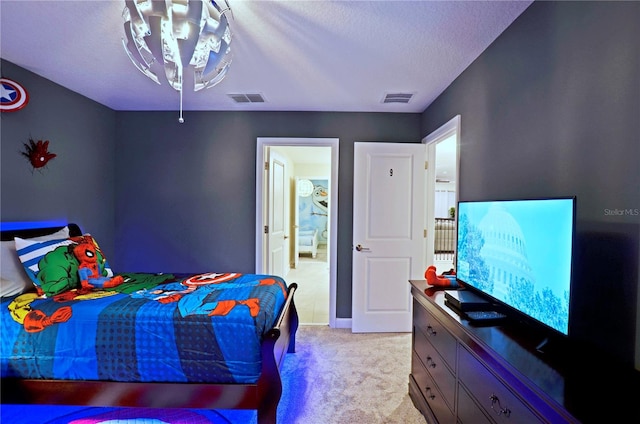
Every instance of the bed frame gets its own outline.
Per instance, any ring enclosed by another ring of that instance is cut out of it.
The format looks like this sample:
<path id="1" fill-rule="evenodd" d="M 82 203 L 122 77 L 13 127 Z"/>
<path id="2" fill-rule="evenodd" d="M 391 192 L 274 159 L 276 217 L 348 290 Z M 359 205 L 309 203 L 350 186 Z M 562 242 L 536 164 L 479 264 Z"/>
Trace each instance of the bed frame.
<path id="1" fill-rule="evenodd" d="M 295 352 L 295 336 L 298 326 L 298 316 L 293 299 L 297 287 L 297 283 L 291 283 L 287 300 L 273 328 L 268 331 L 261 345 L 262 362 L 261 375 L 256 384 L 155 383 L 133 382 L 54 380 L 1 378 L 1 404 L 38 404 L 116 407 L 173 408 L 202 409 L 257 409 L 258 424 L 267 424 L 276 423 L 277 408 L 282 394 L 282 385 L 280 370 L 285 354 Z M 1 240 L 12 240 L 16 236 L 24 238 L 50 234 L 63 227 L 51 227 L 34 229 L 1 231 Z M 82 235 L 80 228 L 74 224 L 69 224 L 71 236 Z"/>

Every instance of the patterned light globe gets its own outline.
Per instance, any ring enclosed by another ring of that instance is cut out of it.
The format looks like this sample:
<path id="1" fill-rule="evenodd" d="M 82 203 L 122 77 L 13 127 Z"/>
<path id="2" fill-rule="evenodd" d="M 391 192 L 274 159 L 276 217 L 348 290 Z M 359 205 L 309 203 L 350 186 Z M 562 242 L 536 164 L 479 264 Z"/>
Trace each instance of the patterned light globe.
<path id="1" fill-rule="evenodd" d="M 137 69 L 157 83 L 161 84 L 158 75 L 164 72 L 168 82 L 176 90 L 182 92 L 184 79 L 191 79 L 194 91 L 211 87 L 222 81 L 231 63 L 231 32 L 226 13 L 231 11 L 225 1 L 225 8 L 220 7 L 214 0 L 126 0 L 123 14 L 125 37 L 122 41 L 126 52 Z"/>
<path id="2" fill-rule="evenodd" d="M 312 182 L 310 180 L 306 179 L 302 179 L 298 181 L 297 193 L 298 192 L 299 197 L 306 197 L 310 196 L 313 192 L 314 190 L 314 186 Z"/>

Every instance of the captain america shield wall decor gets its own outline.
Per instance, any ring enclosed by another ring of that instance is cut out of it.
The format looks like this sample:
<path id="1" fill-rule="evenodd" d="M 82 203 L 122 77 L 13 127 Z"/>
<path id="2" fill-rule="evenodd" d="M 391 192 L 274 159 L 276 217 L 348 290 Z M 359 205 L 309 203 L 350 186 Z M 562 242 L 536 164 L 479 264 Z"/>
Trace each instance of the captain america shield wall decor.
<path id="1" fill-rule="evenodd" d="M 0 112 L 11 112 L 19 110 L 25 107 L 29 100 L 28 92 L 18 83 L 6 78 L 0 78 Z"/>

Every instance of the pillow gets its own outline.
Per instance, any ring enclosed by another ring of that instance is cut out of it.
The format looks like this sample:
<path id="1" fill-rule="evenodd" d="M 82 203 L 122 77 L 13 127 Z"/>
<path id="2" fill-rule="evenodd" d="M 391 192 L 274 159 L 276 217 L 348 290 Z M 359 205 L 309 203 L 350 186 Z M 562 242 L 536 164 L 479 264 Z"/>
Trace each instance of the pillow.
<path id="1" fill-rule="evenodd" d="M 6 297 L 21 294 L 33 288 L 33 282 L 25 272 L 16 252 L 15 241 L 2 241 L 0 244 L 0 297 Z M 42 241 L 49 239 L 59 239 L 69 237 L 69 228 L 65 226 L 64 228 L 52 234 L 29 239 L 29 240 Z"/>
<path id="2" fill-rule="evenodd" d="M 13 241 L 2 241 L 0 245 L 0 296 L 3 297 L 19 294 L 34 286 L 32 282 L 25 272 L 16 253 L 15 245 Z"/>
<path id="3" fill-rule="evenodd" d="M 66 226 L 61 229 L 51 234 L 35 237 L 29 237 L 28 240 L 33 241 L 40 241 L 57 240 L 65 238 L 68 238 L 70 235 L 69 227 L 67 226 Z"/>
<path id="4" fill-rule="evenodd" d="M 16 250 L 24 269 L 39 293 L 48 296 L 53 296 L 80 287 L 80 281 L 78 273 L 79 262 L 74 255 L 73 248 L 80 243 L 93 243 L 96 247 L 98 254 L 101 275 L 108 277 L 113 276 L 113 272 L 97 243 L 89 233 L 82 236 L 55 240 L 35 241 L 28 239 L 15 238 Z"/>
<path id="5" fill-rule="evenodd" d="M 16 295 L 24 293 L 32 284 L 28 278 L 27 281 L 28 285 L 25 285 L 24 281 L 18 281 L 10 280 L 4 277 L 0 276 L 0 297 L 7 297 Z"/>

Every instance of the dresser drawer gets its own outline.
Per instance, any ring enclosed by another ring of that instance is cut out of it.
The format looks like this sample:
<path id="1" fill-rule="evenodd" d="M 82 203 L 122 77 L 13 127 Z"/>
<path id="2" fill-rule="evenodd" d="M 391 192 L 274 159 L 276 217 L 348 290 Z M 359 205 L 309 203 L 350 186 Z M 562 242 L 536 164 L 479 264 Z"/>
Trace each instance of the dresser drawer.
<path id="1" fill-rule="evenodd" d="M 454 424 L 456 421 L 455 417 L 451 410 L 448 406 L 438 388 L 420 360 L 414 351 L 412 358 L 412 374 L 420 390 L 420 392 L 425 399 L 429 407 L 436 418 L 439 424 Z"/>
<path id="2" fill-rule="evenodd" d="M 542 422 L 538 416 L 533 412 L 507 387 L 503 384 L 465 348 L 460 348 L 459 353 L 458 369 L 459 379 L 474 397 L 479 405 L 497 422 L 528 423 L 535 423 Z"/>
<path id="3" fill-rule="evenodd" d="M 436 350 L 427 338 L 419 328 L 414 328 L 414 349 L 416 354 L 433 379 L 435 381 L 449 406 L 453 409 L 454 405 L 455 388 L 456 384 L 455 376 L 447 367 L 441 355 Z"/>
<path id="4" fill-rule="evenodd" d="M 413 309 L 413 319 L 414 325 L 421 329 L 431 343 L 438 351 L 442 357 L 447 363 L 451 369 L 455 372 L 456 348 L 457 343 L 455 337 L 419 303 L 414 300 Z"/>
<path id="5" fill-rule="evenodd" d="M 484 411 L 477 405 L 462 385 L 458 385 L 458 397 L 457 414 L 459 422 L 463 424 L 490 424 L 493 422 L 486 416 Z"/>

